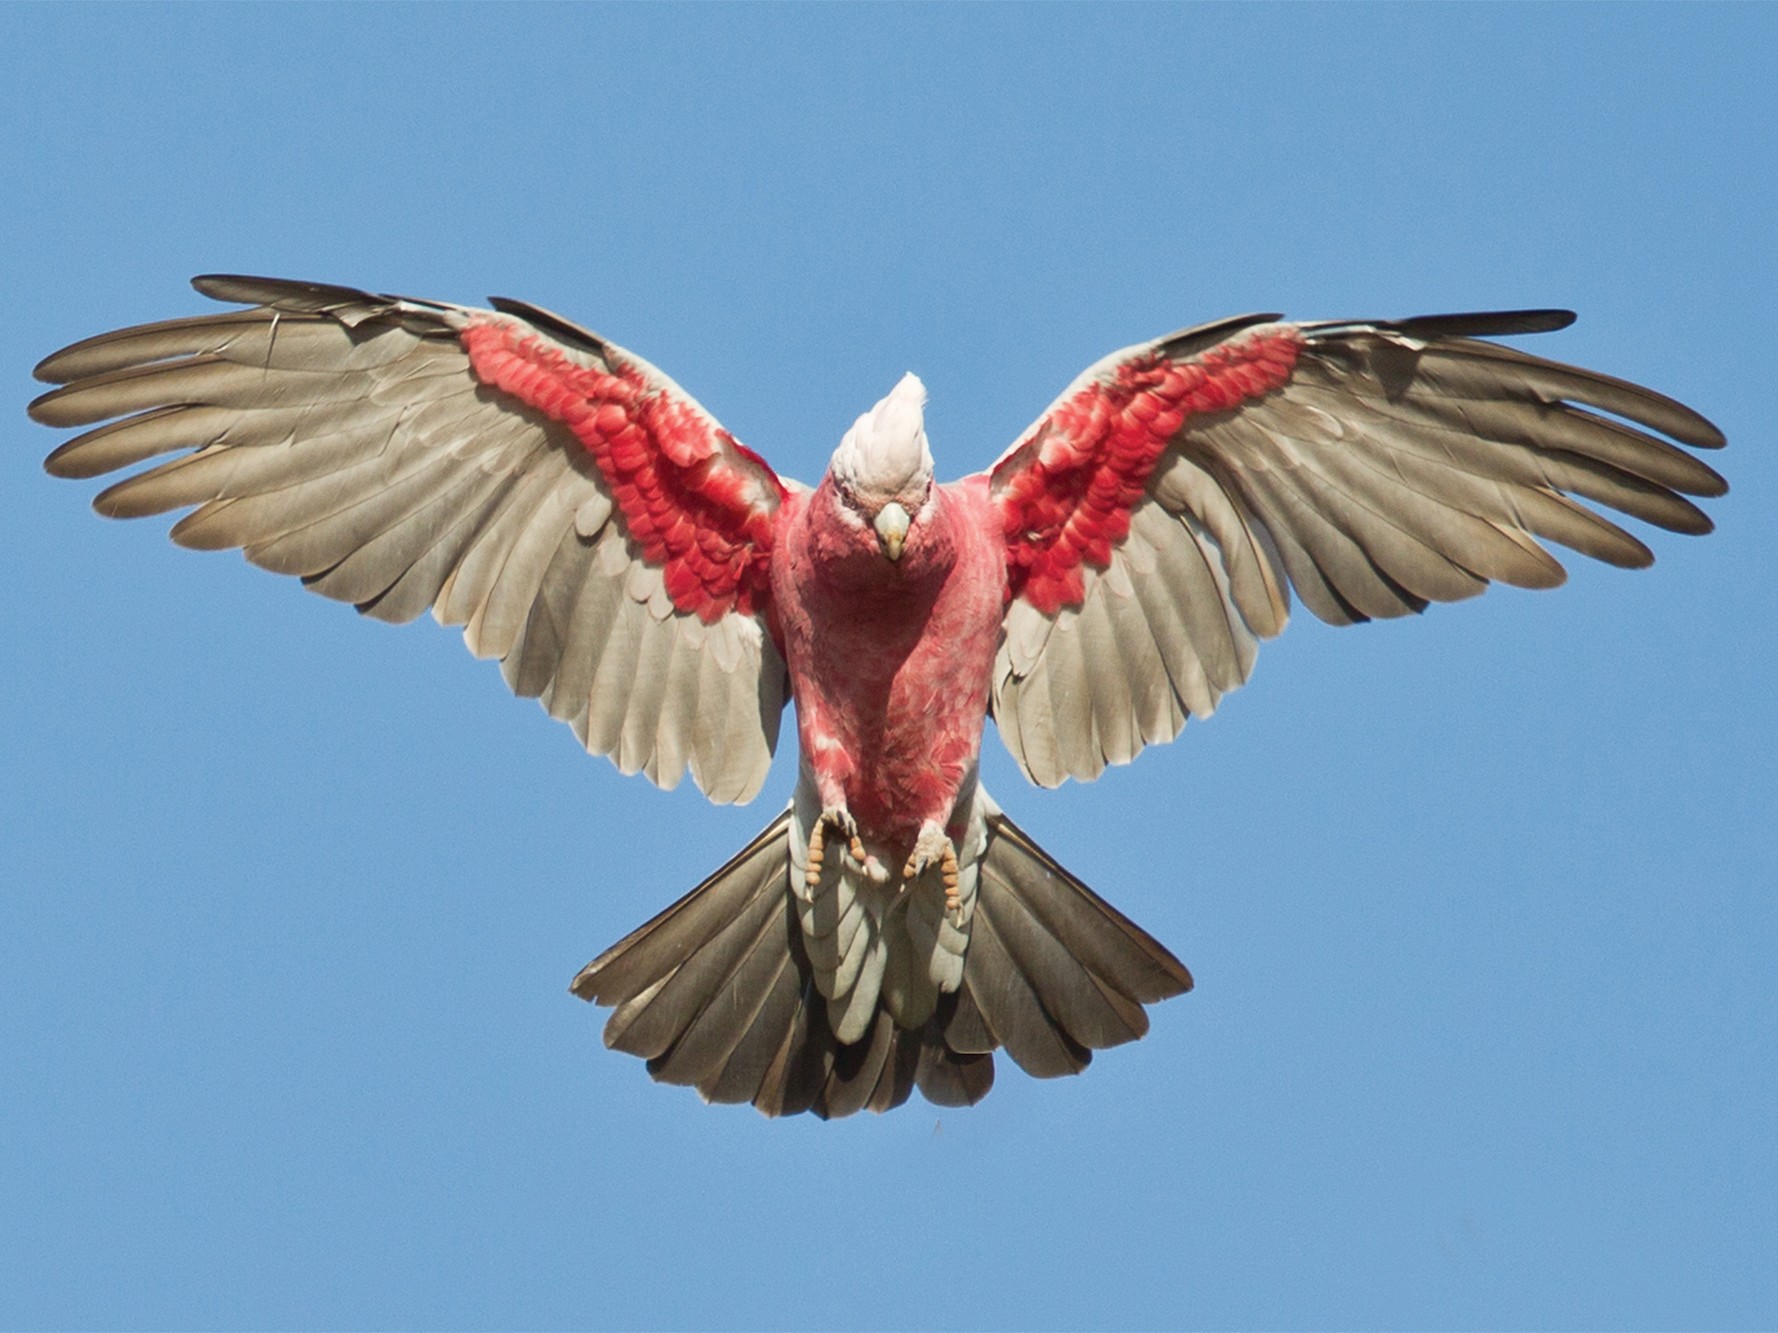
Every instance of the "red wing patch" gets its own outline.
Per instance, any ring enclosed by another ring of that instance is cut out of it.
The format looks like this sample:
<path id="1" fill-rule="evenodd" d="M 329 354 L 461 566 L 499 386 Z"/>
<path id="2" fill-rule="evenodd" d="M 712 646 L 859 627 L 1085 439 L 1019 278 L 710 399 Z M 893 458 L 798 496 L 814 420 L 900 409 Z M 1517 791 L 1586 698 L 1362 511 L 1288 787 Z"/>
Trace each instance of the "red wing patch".
<path id="1" fill-rule="evenodd" d="M 1103 570 L 1114 547 L 1128 535 L 1131 514 L 1164 450 L 1194 416 L 1228 410 L 1280 387 L 1289 380 L 1303 343 L 1296 329 L 1273 327 L 1218 344 L 1190 361 L 1176 362 L 1157 354 L 1136 357 L 1119 365 L 1113 378 L 1087 385 L 1054 409 L 1020 449 L 1001 462 L 993 477 L 1007 545 L 1009 599 L 1021 596 L 1047 615 L 1084 600 L 1083 563 Z"/>
<path id="2" fill-rule="evenodd" d="M 747 615 L 762 607 L 768 595 L 773 513 L 787 493 L 770 466 L 718 427 L 692 403 L 652 385 L 636 367 L 620 364 L 611 372 L 576 365 L 539 335 L 504 320 L 489 320 L 467 326 L 459 337 L 478 379 L 568 427 L 593 458 L 642 557 L 663 569 L 665 588 L 677 609 L 712 623 L 731 610 Z"/>

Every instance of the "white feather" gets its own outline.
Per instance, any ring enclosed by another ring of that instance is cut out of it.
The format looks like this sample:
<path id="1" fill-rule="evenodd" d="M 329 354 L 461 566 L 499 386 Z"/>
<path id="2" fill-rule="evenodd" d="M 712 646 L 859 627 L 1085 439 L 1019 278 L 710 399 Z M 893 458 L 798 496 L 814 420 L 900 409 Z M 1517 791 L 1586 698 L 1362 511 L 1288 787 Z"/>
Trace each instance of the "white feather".
<path id="1" fill-rule="evenodd" d="M 831 472 L 845 487 L 871 496 L 892 497 L 930 482 L 933 474 L 933 462 L 923 424 L 924 386 L 915 374 L 908 371 L 887 396 L 860 417 L 843 438 L 831 461 Z"/>

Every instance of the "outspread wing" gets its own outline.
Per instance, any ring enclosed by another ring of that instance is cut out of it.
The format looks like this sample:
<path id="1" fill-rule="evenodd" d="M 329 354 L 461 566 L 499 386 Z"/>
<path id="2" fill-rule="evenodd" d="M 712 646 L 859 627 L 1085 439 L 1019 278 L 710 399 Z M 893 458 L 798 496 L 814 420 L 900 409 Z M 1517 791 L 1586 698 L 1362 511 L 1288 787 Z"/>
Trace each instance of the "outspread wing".
<path id="1" fill-rule="evenodd" d="M 992 707 L 1005 741 L 1032 780 L 1050 787 L 1071 776 L 1084 781 L 1179 733 L 1189 713 L 1206 715 L 1250 674 L 1258 641 L 1284 628 L 1291 587 L 1317 617 L 1337 625 L 1401 615 L 1480 593 L 1492 580 L 1533 588 L 1558 585 L 1565 574 L 1539 537 L 1618 566 L 1646 566 L 1653 558 L 1645 545 L 1580 500 L 1680 533 L 1706 533 L 1711 521 L 1685 497 L 1722 495 L 1723 478 L 1673 443 L 1715 449 L 1725 442 L 1713 424 L 1673 400 L 1620 380 L 1535 357 L 1478 337 L 1549 331 L 1573 322 L 1569 311 L 1527 311 L 1426 317 L 1395 322 L 1283 323 L 1259 314 L 1192 329 L 1113 354 L 1085 372 L 992 469 L 989 480 L 1008 546 L 1009 600 L 992 684 Z"/>
<path id="2" fill-rule="evenodd" d="M 44 360 L 36 376 L 61 386 L 33 402 L 30 415 L 49 426 L 98 426 L 57 448 L 45 465 L 55 476 L 90 477 L 187 449 L 108 488 L 94 502 L 101 514 L 131 518 L 195 506 L 171 531 L 183 546 L 243 549 L 248 559 L 381 619 L 406 622 L 429 608 L 441 623 L 463 625 L 471 652 L 500 660 L 507 683 L 571 725 L 588 749 L 670 788 L 687 772 L 712 800 L 747 801 L 768 771 L 788 682 L 765 618 L 773 518 L 787 491 L 768 465 L 732 439 L 691 397 L 644 360 L 543 310 L 505 300 L 486 310 L 305 283 L 209 276 L 193 284 L 206 295 L 255 307 L 125 329 L 80 342 Z"/>

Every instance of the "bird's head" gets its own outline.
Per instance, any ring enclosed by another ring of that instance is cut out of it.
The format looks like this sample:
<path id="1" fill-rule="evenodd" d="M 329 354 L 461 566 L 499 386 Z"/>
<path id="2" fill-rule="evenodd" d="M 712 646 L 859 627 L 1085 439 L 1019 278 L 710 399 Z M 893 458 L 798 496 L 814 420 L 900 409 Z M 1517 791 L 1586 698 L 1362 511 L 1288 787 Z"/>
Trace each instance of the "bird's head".
<path id="1" fill-rule="evenodd" d="M 892 562 L 899 562 L 911 528 L 928 512 L 932 503 L 933 463 L 923 425 L 924 385 L 911 371 L 874 407 L 859 417 L 835 451 L 828 471 L 841 521 L 850 526 L 872 530 L 882 554 Z"/>

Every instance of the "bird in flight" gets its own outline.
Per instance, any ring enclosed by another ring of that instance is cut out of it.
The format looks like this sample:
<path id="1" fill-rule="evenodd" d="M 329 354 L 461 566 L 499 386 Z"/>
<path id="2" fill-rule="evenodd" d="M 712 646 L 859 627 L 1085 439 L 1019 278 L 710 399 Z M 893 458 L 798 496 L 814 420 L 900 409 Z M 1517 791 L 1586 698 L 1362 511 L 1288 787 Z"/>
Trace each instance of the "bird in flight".
<path id="1" fill-rule="evenodd" d="M 227 549 L 389 622 L 431 613 L 618 768 L 671 788 L 686 775 L 714 802 L 747 802 L 765 781 L 787 699 L 795 701 L 800 772 L 789 808 L 706 882 L 591 962 L 571 984 L 575 994 L 610 1007 L 606 1044 L 644 1058 L 653 1077 L 772 1114 L 884 1111 L 919 1091 L 937 1105 L 974 1104 L 991 1088 L 996 1048 L 1039 1078 L 1079 1072 L 1097 1051 L 1144 1035 L 1149 1004 L 1190 989 L 1190 974 L 1169 951 L 1066 871 L 1003 813 L 977 775 L 987 718 L 1032 782 L 1086 781 L 1176 734 L 1250 676 L 1258 642 L 1283 630 L 1292 595 L 1334 625 L 1403 615 L 1480 593 L 1491 581 L 1547 589 L 1565 577 L 1544 541 L 1626 568 L 1650 564 L 1650 550 L 1598 509 L 1694 535 L 1712 526 L 1690 497 L 1723 495 L 1723 478 L 1688 452 L 1725 443 L 1710 421 L 1651 390 L 1484 340 L 1565 328 L 1574 316 L 1556 309 L 1319 323 L 1248 314 L 1115 351 L 1083 372 L 987 470 L 940 485 L 923 425 L 923 385 L 910 373 L 847 430 L 814 488 L 779 476 L 667 376 L 638 356 L 537 306 L 498 298 L 486 309 L 264 277 L 205 276 L 197 291 L 245 308 L 123 329 L 68 346 L 35 369 L 53 388 L 29 407 L 39 423 L 87 429 L 48 456 L 51 474 L 84 479 L 164 457 L 99 494 L 99 513 L 128 518 L 188 509 L 171 536 L 190 548 Z"/>

